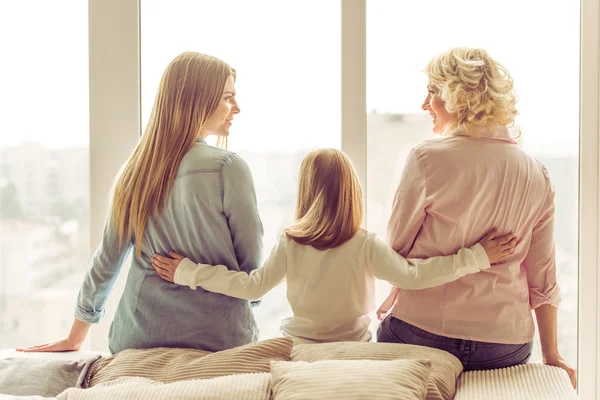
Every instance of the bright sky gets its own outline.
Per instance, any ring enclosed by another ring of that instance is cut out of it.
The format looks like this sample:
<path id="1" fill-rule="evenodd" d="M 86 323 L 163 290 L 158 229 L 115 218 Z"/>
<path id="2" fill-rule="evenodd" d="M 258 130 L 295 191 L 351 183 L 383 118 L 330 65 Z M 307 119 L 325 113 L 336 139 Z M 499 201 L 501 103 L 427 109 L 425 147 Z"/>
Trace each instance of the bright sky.
<path id="1" fill-rule="evenodd" d="M 235 150 L 292 150 L 299 147 L 340 146 L 340 2 L 332 0 L 283 1 L 279 0 L 232 0 L 225 2 L 189 0 L 152 1 L 142 0 L 142 118 L 145 126 L 161 74 L 170 60 L 184 50 L 200 51 L 222 58 L 238 70 L 238 100 L 242 109 L 231 130 L 231 147 Z M 489 2 L 471 0 L 412 2 L 389 0 L 368 0 L 367 75 L 367 109 L 403 113 L 419 112 L 427 80 L 421 71 L 431 57 L 452 46 L 483 46 L 514 75 L 519 98 L 520 119 L 525 147 L 538 152 L 578 152 L 579 33 L 579 5 L 576 1 L 546 2 L 540 0 Z M 0 120 L 0 146 L 17 144 L 29 138 L 50 147 L 80 146 L 88 144 L 87 2 L 79 0 L 43 1 L 0 2 L 0 34 L 6 39 L 2 44 L 4 59 L 0 66 L 1 107 L 3 116 Z"/>
<path id="2" fill-rule="evenodd" d="M 498 61 L 504 64 L 514 78 L 516 91 L 519 98 L 517 106 L 521 114 L 517 121 L 521 127 L 523 144 L 528 150 L 547 153 L 577 153 L 579 132 L 579 1 L 512 0 L 494 1 L 468 0 L 435 0 L 421 1 L 367 0 L 367 69 L 368 109 L 402 112 L 418 112 L 425 95 L 426 76 L 421 71 L 432 57 L 452 47 L 463 46 L 484 48 Z"/>

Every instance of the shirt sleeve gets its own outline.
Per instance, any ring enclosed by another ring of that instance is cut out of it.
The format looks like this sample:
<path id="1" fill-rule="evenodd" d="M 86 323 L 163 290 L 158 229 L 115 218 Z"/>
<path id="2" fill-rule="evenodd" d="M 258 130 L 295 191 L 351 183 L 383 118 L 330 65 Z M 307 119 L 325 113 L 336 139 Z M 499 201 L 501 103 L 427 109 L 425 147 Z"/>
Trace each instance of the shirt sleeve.
<path id="1" fill-rule="evenodd" d="M 129 253 L 133 245 L 129 242 L 121 248 L 119 246 L 117 230 L 112 221 L 111 215 L 112 211 L 109 210 L 105 225 L 101 242 L 94 253 L 88 270 L 85 276 L 84 281 L 79 291 L 74 315 L 76 319 L 89 323 L 97 323 L 103 318 L 107 301 L 117 279 L 123 264 Z"/>
<path id="2" fill-rule="evenodd" d="M 407 259 L 397 253 L 382 239 L 375 236 L 372 242 L 367 264 L 372 275 L 379 279 L 388 281 L 395 286 L 402 289 L 415 290 L 430 288 L 454 281 L 466 275 L 490 268 L 489 260 L 485 251 L 481 245 L 477 244 L 470 248 L 463 248 L 455 255 L 431 257 L 426 259 Z"/>
<path id="3" fill-rule="evenodd" d="M 262 267 L 249 273 L 239 271 L 229 270 L 225 265 L 218 265 L 196 264 L 187 258 L 181 261 L 175 272 L 174 280 L 176 284 L 188 286 L 195 290 L 198 285 L 208 291 L 248 300 L 258 299 L 280 283 L 285 279 L 287 270 L 286 237 L 283 233 Z"/>
<path id="4" fill-rule="evenodd" d="M 554 236 L 554 215 L 555 211 L 554 200 L 554 191 L 550 183 L 542 213 L 542 216 L 533 228 L 530 245 L 526 257 L 523 262 L 527 275 L 529 290 L 530 305 L 533 310 L 542 305 L 549 304 L 557 308 L 561 300 L 560 290 L 556 277 L 556 266 Z M 549 181 L 548 173 L 545 167 L 542 167 Z"/>
<path id="5" fill-rule="evenodd" d="M 407 256 L 412 247 L 426 215 L 426 210 L 430 202 L 426 193 L 426 177 L 423 165 L 419 158 L 417 149 L 412 149 L 407 158 L 399 185 L 394 198 L 392 212 L 388 225 L 387 236 L 388 242 L 395 251 L 404 256 Z"/>
<path id="6" fill-rule="evenodd" d="M 263 226 L 259 215 L 253 179 L 249 168 L 245 161 L 235 153 L 226 160 L 222 173 L 222 187 L 223 209 L 228 221 L 234 249 L 240 270 L 248 273 L 259 267 L 262 255 Z"/>

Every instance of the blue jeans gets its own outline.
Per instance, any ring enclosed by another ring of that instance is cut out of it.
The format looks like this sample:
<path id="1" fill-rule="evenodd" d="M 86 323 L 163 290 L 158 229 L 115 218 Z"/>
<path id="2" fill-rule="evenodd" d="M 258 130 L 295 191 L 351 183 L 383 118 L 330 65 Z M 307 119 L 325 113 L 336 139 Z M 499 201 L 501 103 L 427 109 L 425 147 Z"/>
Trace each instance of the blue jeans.
<path id="1" fill-rule="evenodd" d="M 381 323 L 377 332 L 377 342 L 383 342 L 411 344 L 425 346 L 444 350 L 456 356 L 462 363 L 465 371 L 474 370 L 484 370 L 508 367 L 527 363 L 531 355 L 532 349 L 532 342 L 524 344 L 505 344 L 481 342 L 450 338 L 433 334 L 409 324 L 392 316 L 387 316 Z"/>

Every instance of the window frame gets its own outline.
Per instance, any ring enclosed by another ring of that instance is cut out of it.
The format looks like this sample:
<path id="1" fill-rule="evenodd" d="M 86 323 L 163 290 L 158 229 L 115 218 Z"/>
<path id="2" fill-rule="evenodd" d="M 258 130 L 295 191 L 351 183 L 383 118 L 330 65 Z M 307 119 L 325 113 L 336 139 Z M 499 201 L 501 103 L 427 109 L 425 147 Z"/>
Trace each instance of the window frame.
<path id="1" fill-rule="evenodd" d="M 118 170 L 130 154 L 141 134 L 140 0 L 89 0 L 90 134 L 90 178 L 91 246 L 92 252 L 100 242 L 108 203 L 108 193 Z M 579 361 L 579 390 L 581 398 L 598 399 L 600 332 L 599 303 L 600 274 L 598 274 L 600 237 L 599 227 L 600 187 L 600 143 L 598 136 L 600 125 L 599 99 L 600 95 L 600 0 L 581 0 L 580 148 L 579 191 Z M 341 46 L 342 50 L 341 120 L 342 148 L 355 164 L 360 181 L 366 192 L 367 182 L 366 42 L 366 0 L 340 0 L 342 24 Z M 108 326 L 102 323 L 93 328 L 90 339 L 92 348 L 106 348 Z M 123 289 L 124 277 L 116 286 L 109 305 L 113 310 Z"/>
<path id="2" fill-rule="evenodd" d="M 141 135 L 141 127 L 140 32 L 140 0 L 89 0 L 89 75 L 90 139 L 89 143 L 90 173 L 90 258 L 101 241 L 108 207 L 109 193 L 117 172 L 130 155 Z M 108 349 L 108 335 L 111 318 L 106 318 L 94 326 L 88 339 L 92 349 Z M 129 261 L 125 261 L 123 270 L 116 283 L 106 308 L 113 315 L 124 288 Z"/>
<path id="3" fill-rule="evenodd" d="M 578 347 L 579 357 L 578 361 L 579 391 L 581 398 L 590 399 L 598 399 L 600 372 L 598 365 L 599 335 L 600 325 L 598 301 L 600 275 L 598 274 L 600 237 L 599 232 L 599 209 L 600 167 L 599 163 L 600 145 L 598 138 L 600 123 L 599 101 L 600 89 L 599 75 L 600 33 L 600 0 L 581 0 L 580 101 L 580 140 L 579 201 L 579 281 L 578 334 L 579 338 Z M 585 315 L 580 311 L 585 310 Z"/>
<path id="4" fill-rule="evenodd" d="M 341 28 L 342 32 L 341 37 L 342 54 L 341 66 L 342 70 L 341 101 L 342 108 L 341 117 L 341 148 L 349 157 L 353 161 L 358 177 L 363 189 L 363 199 L 365 206 L 367 202 L 367 123 L 366 100 L 366 0 L 341 0 Z M 365 211 L 365 219 L 362 226 L 366 226 L 368 217 Z"/>

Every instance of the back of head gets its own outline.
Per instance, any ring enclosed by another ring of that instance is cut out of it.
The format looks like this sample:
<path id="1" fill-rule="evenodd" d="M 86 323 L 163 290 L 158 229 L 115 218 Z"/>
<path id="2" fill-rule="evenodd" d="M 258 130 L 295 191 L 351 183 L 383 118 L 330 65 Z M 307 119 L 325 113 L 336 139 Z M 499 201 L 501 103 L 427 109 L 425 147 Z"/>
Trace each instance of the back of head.
<path id="1" fill-rule="evenodd" d="M 136 256 L 140 255 L 144 229 L 150 215 L 159 211 L 170 191 L 181 161 L 197 139 L 203 125 L 219 104 L 227 78 L 236 73 L 228 64 L 214 57 L 194 52 L 187 52 L 179 55 L 168 65 L 161 79 L 155 101 L 146 130 L 131 156 L 121 170 L 113 188 L 111 204 L 112 222 L 118 231 L 121 247 L 135 237 Z"/>
<path id="2" fill-rule="evenodd" d="M 458 47 L 449 50 L 435 57 L 430 61 L 425 70 L 429 79 L 429 84 L 437 88 L 448 112 L 457 117 L 448 123 L 445 128 L 446 133 L 460 130 L 468 133 L 472 136 L 477 137 L 481 131 L 499 125 L 511 125 L 518 113 L 515 106 L 516 102 L 516 97 L 513 92 L 513 80 L 508 71 L 499 63 L 494 60 L 485 50 L 462 47 Z"/>
<path id="3" fill-rule="evenodd" d="M 310 152 L 302 161 L 299 178 L 299 186 L 296 210 L 296 222 L 284 231 L 287 235 L 299 244 L 312 246 L 320 250 L 332 248 L 342 245 L 353 237 L 359 229 L 363 219 L 363 204 L 361 187 L 352 163 L 344 153 L 335 149 L 321 149 Z"/>

